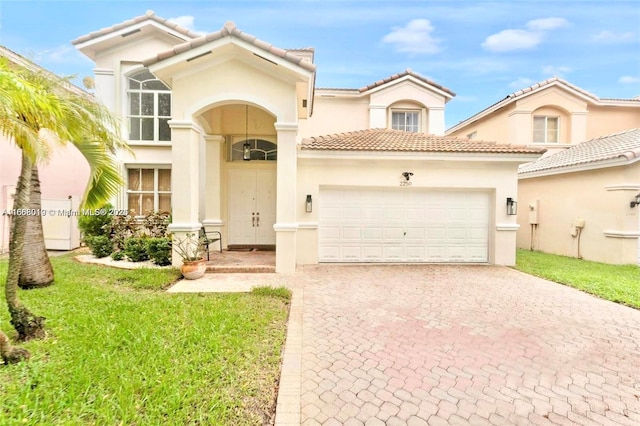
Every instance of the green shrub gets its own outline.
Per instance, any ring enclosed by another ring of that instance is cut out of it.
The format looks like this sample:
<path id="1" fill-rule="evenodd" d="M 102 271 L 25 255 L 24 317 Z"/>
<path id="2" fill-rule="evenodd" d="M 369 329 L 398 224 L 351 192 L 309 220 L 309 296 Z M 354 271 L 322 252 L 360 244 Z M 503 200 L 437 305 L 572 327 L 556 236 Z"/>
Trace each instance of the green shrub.
<path id="1" fill-rule="evenodd" d="M 148 238 L 146 241 L 146 249 L 148 257 L 156 264 L 160 266 L 165 266 L 171 264 L 171 244 L 169 238 Z"/>
<path id="2" fill-rule="evenodd" d="M 115 261 L 119 261 L 124 260 L 125 256 L 124 252 L 122 251 L 116 251 L 111 254 L 111 258 Z"/>
<path id="3" fill-rule="evenodd" d="M 88 237 L 109 235 L 109 231 L 106 227 L 111 223 L 112 217 L 109 213 L 113 207 L 109 204 L 100 209 L 92 211 L 97 212 L 105 214 L 81 215 L 78 219 L 78 227 L 82 233 L 85 241 Z"/>
<path id="4" fill-rule="evenodd" d="M 125 246 L 126 240 L 132 237 L 136 237 L 140 236 L 141 226 L 137 221 L 135 217 L 130 215 L 117 215 L 113 217 L 111 222 L 106 227 L 108 234 L 112 239 L 117 250 L 124 250 Z"/>
<path id="5" fill-rule="evenodd" d="M 93 255 L 97 258 L 101 258 L 109 256 L 113 251 L 113 244 L 111 240 L 108 236 L 100 235 L 95 236 L 85 237 L 85 241 L 89 247 Z"/>
<path id="6" fill-rule="evenodd" d="M 146 238 L 131 237 L 125 240 L 124 248 L 124 252 L 128 259 L 133 262 L 139 262 L 143 261 L 148 260 L 148 257 L 146 249 Z"/>

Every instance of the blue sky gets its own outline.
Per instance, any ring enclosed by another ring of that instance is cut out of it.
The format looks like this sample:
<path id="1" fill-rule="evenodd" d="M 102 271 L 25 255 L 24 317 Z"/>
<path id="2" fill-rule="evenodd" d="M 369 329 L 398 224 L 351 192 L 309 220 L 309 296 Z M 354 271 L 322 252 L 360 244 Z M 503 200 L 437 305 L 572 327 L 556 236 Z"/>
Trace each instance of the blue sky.
<path id="1" fill-rule="evenodd" d="M 630 98 L 640 95 L 640 2 L 615 0 L 551 1 L 347 1 L 330 0 L 264 1 L 90 1 L 22 1 L 0 0 L 0 44 L 28 57 L 57 74 L 85 76 L 92 75 L 93 63 L 74 49 L 70 41 L 80 36 L 143 14 L 150 9 L 163 18 L 172 18 L 181 25 L 202 33 L 220 30 L 226 20 L 232 20 L 242 30 L 283 48 L 315 47 L 318 87 L 358 88 L 409 68 L 453 90 L 458 95 L 446 107 L 447 128 L 515 91 L 553 76 L 558 76 L 601 97 Z"/>

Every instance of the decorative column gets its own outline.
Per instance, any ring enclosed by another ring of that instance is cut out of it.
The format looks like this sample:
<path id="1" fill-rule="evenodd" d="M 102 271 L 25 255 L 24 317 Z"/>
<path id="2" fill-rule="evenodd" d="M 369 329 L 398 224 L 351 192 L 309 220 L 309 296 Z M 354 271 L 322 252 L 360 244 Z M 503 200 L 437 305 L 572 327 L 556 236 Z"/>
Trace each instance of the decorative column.
<path id="1" fill-rule="evenodd" d="M 577 144 L 583 142 L 587 140 L 587 111 L 583 111 L 579 112 L 571 112 L 571 134 L 570 138 L 568 142 L 572 144 Z"/>
<path id="2" fill-rule="evenodd" d="M 203 225 L 207 226 L 207 230 L 213 230 L 220 231 L 222 236 L 226 238 L 226 234 L 222 230 L 224 224 L 222 220 L 222 207 L 221 190 L 222 186 L 221 163 L 225 139 L 223 135 L 204 135 L 205 145 L 205 180 L 203 184 L 205 201 L 204 204 Z"/>
<path id="3" fill-rule="evenodd" d="M 510 113 L 508 117 L 509 129 L 509 140 L 505 142 L 516 145 L 527 145 L 531 144 L 533 140 L 532 117 L 532 111 L 517 110 Z"/>
<path id="4" fill-rule="evenodd" d="M 274 227 L 276 234 L 276 272 L 283 273 L 294 273 L 296 268 L 296 235 L 298 227 L 296 215 L 297 157 L 297 150 L 296 137 L 298 127 L 297 123 L 288 123 L 276 122 L 275 127 L 277 134 L 278 153 L 277 166 L 277 204 L 276 223 Z"/>
<path id="5" fill-rule="evenodd" d="M 117 93 L 115 81 L 115 74 L 114 70 L 110 69 L 95 68 L 94 70 L 95 94 L 96 98 L 112 112 L 117 112 L 116 105 L 116 93 Z"/>
<path id="6" fill-rule="evenodd" d="M 438 136 L 443 136 L 445 131 L 445 107 L 428 107 L 428 133 Z"/>
<path id="7" fill-rule="evenodd" d="M 200 169 L 199 152 L 200 132 L 193 122 L 189 121 L 169 120 L 172 134 L 172 222 L 169 226 L 169 231 L 174 233 L 176 238 L 183 239 L 190 233 L 198 234 L 201 225 L 199 221 L 199 174 Z M 180 266 L 183 262 L 174 250 L 172 260 L 173 266 Z"/>
<path id="8" fill-rule="evenodd" d="M 369 106 L 369 129 L 380 128 L 387 128 L 387 105 L 371 104 Z"/>

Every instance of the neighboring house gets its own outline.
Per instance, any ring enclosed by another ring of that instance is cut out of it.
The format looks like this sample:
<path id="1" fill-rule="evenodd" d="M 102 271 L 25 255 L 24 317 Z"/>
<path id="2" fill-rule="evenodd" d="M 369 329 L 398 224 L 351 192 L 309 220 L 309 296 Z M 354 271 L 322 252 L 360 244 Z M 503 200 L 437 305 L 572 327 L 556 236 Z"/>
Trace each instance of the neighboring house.
<path id="1" fill-rule="evenodd" d="M 201 36 L 150 13 L 78 38 L 71 43 L 95 62 L 96 96 L 112 110 L 127 119 L 122 129 L 136 155 L 120 154 L 127 186 L 115 203 L 140 215 L 148 211 L 171 209 L 173 222 L 169 228 L 179 235 L 199 231 L 201 224 L 221 231 L 225 248 L 275 247 L 277 272 L 293 272 L 297 265 L 325 262 L 481 262 L 510 265 L 515 263 L 516 217 L 507 215 L 506 200 L 517 196 L 517 165 L 538 159 L 544 149 L 444 137 L 445 104 L 456 95 L 450 90 L 408 70 L 359 89 L 315 89 L 314 49 L 283 50 L 245 33 L 228 21 L 220 31 Z"/>
<path id="2" fill-rule="evenodd" d="M 520 207 L 518 218 L 521 227 L 518 232 L 518 247 L 615 264 L 640 264 L 640 136 L 640 129 L 636 129 L 592 139 L 520 167 L 519 195 Z"/>
<path id="3" fill-rule="evenodd" d="M 547 153 L 537 161 L 520 167 L 518 190 L 519 205 L 517 242 L 518 247 L 611 263 L 640 263 L 640 248 L 638 208 L 630 207 L 630 202 L 640 191 L 639 137 L 640 119 L 640 98 L 620 99 L 602 99 L 559 78 L 553 78 L 516 92 L 447 130 L 446 135 L 471 138 L 481 138 L 547 148 Z M 576 224 L 581 225 L 584 220 L 584 229 L 576 228 Z"/>
<path id="4" fill-rule="evenodd" d="M 41 184 L 43 210 L 50 213 L 42 217 L 46 248 L 53 250 L 66 250 L 78 247 L 80 243 L 80 236 L 77 226 L 77 217 L 72 214 L 78 211 L 78 207 L 87 185 L 90 172 L 88 163 L 77 149 L 70 144 L 64 147 L 57 146 L 53 149 L 49 160 L 38 165 Z M 10 216 L 6 214 L 13 206 L 13 197 L 21 166 L 21 152 L 12 141 L 0 134 L 0 253 L 8 251 L 10 231 Z M 38 72 L 49 73 L 32 62 L 10 50 L 0 46 L 0 56 L 5 57 L 15 64 Z M 81 89 L 68 84 L 67 89 L 79 93 L 87 94 Z"/>
<path id="5" fill-rule="evenodd" d="M 477 139 L 494 140 L 498 142 L 527 145 L 547 148 L 548 155 L 586 140 L 634 128 L 640 127 L 640 98 L 624 99 L 612 99 L 600 98 L 562 79 L 555 77 L 508 95 L 503 99 L 447 130 L 447 135 Z"/>

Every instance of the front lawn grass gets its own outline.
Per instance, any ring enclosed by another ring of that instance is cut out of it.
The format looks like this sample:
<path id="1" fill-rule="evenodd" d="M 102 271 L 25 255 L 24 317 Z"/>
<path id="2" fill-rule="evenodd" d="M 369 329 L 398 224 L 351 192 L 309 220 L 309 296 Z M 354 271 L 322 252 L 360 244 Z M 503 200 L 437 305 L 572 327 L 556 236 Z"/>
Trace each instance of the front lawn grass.
<path id="1" fill-rule="evenodd" d="M 588 261 L 574 258 L 519 249 L 517 253 L 517 262 L 516 269 L 545 279 L 570 286 L 614 302 L 623 304 L 640 309 L 640 267 L 635 265 L 614 265 Z"/>
<path id="2" fill-rule="evenodd" d="M 115 425 L 119 424 L 136 425 L 174 424 L 179 425 L 253 425 L 268 423 L 273 415 L 290 295 L 287 290 L 262 291 L 248 294 L 170 294 L 160 291 L 178 278 L 179 272 L 174 269 L 123 270 L 77 263 L 69 256 L 52 258 L 57 282 L 49 288 L 19 292 L 21 299 L 35 314 L 46 316 L 47 339 L 22 344 L 33 354 L 29 362 L 8 366 L 0 365 L 0 425 L 80 424 Z M 0 261 L 0 324 L 3 330 L 13 335 L 4 297 L 7 259 Z"/>

